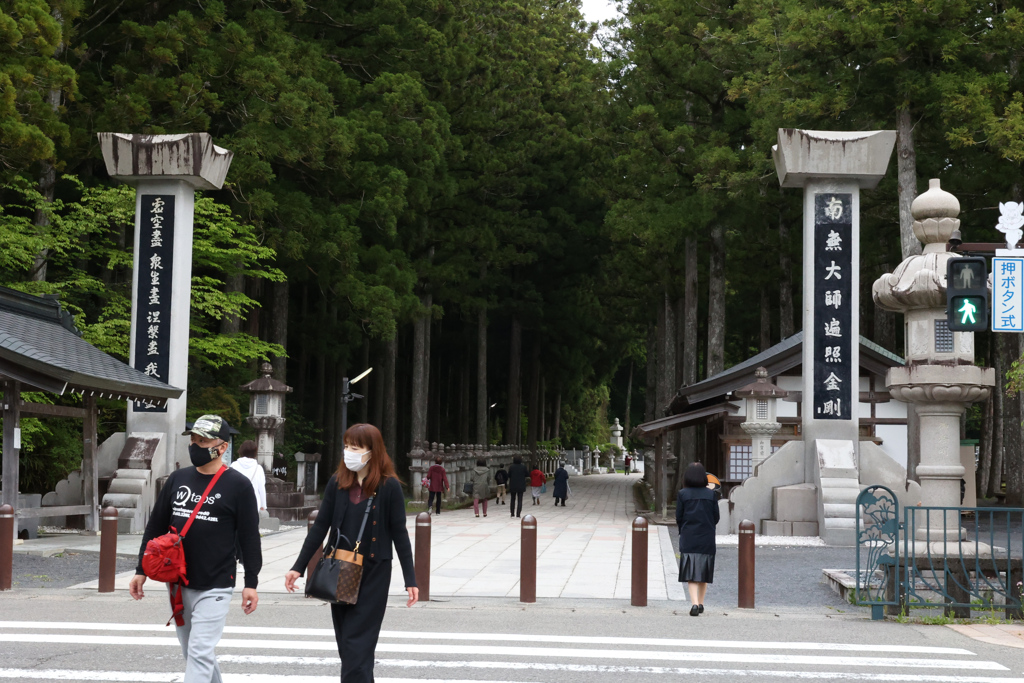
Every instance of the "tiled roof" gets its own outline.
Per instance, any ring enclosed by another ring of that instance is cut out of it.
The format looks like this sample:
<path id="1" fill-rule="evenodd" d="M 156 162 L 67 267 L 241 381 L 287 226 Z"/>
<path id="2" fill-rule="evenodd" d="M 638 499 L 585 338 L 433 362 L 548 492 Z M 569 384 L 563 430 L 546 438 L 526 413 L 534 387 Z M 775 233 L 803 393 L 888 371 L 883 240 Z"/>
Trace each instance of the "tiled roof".
<path id="1" fill-rule="evenodd" d="M 0 373 L 47 391 L 61 394 L 68 390 L 163 403 L 166 399 L 180 397 L 182 390 L 154 379 L 99 350 L 81 338 L 56 299 L 35 297 L 0 287 Z"/>

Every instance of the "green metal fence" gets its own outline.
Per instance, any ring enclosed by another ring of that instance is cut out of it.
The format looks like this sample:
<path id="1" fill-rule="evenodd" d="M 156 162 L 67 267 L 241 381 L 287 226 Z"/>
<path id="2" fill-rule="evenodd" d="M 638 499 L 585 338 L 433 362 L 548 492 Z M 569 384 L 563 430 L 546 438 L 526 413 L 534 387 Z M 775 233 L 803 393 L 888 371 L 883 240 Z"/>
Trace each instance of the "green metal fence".
<path id="1" fill-rule="evenodd" d="M 970 618 L 972 611 L 1003 615 L 1008 619 L 1023 619 L 1021 598 L 1024 593 L 1024 508 L 905 507 L 901 517 L 897 498 L 891 490 L 882 486 L 871 486 L 862 491 L 857 499 L 856 604 L 872 607 L 872 618 L 881 619 L 886 614 L 908 614 L 911 609 L 941 610 L 944 615 L 959 618 Z"/>

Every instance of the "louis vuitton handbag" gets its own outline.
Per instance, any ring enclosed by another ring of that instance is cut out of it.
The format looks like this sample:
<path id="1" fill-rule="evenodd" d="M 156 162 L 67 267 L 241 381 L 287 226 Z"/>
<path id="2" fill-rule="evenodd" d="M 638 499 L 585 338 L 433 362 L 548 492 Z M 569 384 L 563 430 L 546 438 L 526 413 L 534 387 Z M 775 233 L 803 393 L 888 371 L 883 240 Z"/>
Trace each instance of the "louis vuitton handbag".
<path id="1" fill-rule="evenodd" d="M 373 506 L 374 497 L 370 497 L 367 501 L 366 509 L 357 538 L 352 550 L 343 550 L 339 548 L 342 538 L 348 543 L 348 539 L 337 530 L 333 545 L 328 545 L 305 587 L 305 595 L 335 604 L 356 604 L 358 598 L 363 566 L 363 557 L 358 551 L 370 512 Z"/>

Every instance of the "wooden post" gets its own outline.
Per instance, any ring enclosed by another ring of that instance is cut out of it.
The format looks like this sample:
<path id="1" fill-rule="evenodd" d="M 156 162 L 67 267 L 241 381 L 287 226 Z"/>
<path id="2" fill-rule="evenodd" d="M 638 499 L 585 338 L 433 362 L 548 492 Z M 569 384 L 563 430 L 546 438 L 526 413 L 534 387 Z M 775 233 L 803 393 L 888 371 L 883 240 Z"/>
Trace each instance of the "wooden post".
<path id="1" fill-rule="evenodd" d="M 536 603 L 537 559 L 537 519 L 532 515 L 527 514 L 521 520 L 521 556 L 520 601 L 526 603 Z"/>
<path id="2" fill-rule="evenodd" d="M 118 511 L 113 507 L 106 507 L 102 513 L 102 525 L 99 567 L 98 592 L 114 592 L 115 588 L 116 559 L 118 520 Z"/>
<path id="3" fill-rule="evenodd" d="M 755 609 L 755 524 L 748 520 L 743 520 L 739 526 L 738 569 L 738 608 Z"/>
<path id="4" fill-rule="evenodd" d="M 20 382 L 8 379 L 4 382 L 3 411 L 2 458 L 3 465 L 2 484 L 2 498 L 0 504 L 10 505 L 15 512 L 18 508 L 19 478 L 19 448 L 16 448 L 16 430 L 20 431 Z M 17 534 L 16 527 L 13 533 Z"/>
<path id="5" fill-rule="evenodd" d="M 86 413 L 83 423 L 83 450 L 82 473 L 84 504 L 91 506 L 91 511 L 85 518 L 85 528 L 87 532 L 97 533 L 100 529 L 99 522 L 100 514 L 98 492 L 97 443 L 97 432 L 98 410 L 95 396 L 88 394 L 85 398 Z"/>
<path id="6" fill-rule="evenodd" d="M 648 602 L 648 521 L 643 517 L 637 516 L 632 523 L 632 549 L 631 600 L 631 606 L 647 606 Z"/>
<path id="7" fill-rule="evenodd" d="M 431 541 L 431 518 L 428 512 L 420 512 L 415 519 L 415 567 L 416 581 L 419 588 L 419 600 L 425 602 L 430 600 L 430 563 Z"/>
<path id="8" fill-rule="evenodd" d="M 653 484 L 655 501 L 655 515 L 664 516 L 665 499 L 664 480 L 665 459 L 664 454 L 664 433 L 660 432 L 655 439 L 655 467 Z"/>
<path id="9" fill-rule="evenodd" d="M 5 504 L 0 506 L 0 591 L 10 590 L 12 586 L 13 568 L 14 514 L 14 507 Z"/>

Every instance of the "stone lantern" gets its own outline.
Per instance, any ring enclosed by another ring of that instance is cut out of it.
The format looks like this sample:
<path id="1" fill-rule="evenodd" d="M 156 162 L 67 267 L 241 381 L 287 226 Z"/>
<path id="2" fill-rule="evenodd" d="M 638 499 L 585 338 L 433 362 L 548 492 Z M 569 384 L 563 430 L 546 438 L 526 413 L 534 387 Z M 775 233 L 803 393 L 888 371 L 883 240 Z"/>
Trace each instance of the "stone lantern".
<path id="1" fill-rule="evenodd" d="M 257 459 L 265 471 L 269 475 L 273 466 L 275 433 L 286 422 L 283 414 L 285 394 L 290 393 L 292 388 L 277 380 L 272 378 L 272 365 L 268 362 L 263 362 L 260 367 L 261 377 L 240 387 L 244 391 L 250 392 L 250 414 L 246 419 L 247 423 L 257 430 Z"/>
<path id="2" fill-rule="evenodd" d="M 782 427 L 777 421 L 777 400 L 788 396 L 788 392 L 779 388 L 768 381 L 768 373 L 765 367 L 758 367 L 755 373 L 756 381 L 735 391 L 733 396 L 746 400 L 746 420 L 740 427 L 752 438 L 751 465 L 754 469 L 771 455 L 771 439 Z"/>
<path id="3" fill-rule="evenodd" d="M 916 470 L 921 486 L 922 505 L 956 508 L 960 502 L 960 481 L 964 474 L 959 455 L 961 418 L 968 404 L 986 399 L 995 383 L 995 369 L 974 366 L 974 336 L 972 332 L 950 332 L 947 325 L 946 300 L 947 261 L 961 257 L 946 250 L 946 244 L 959 225 L 959 202 L 953 195 L 940 189 L 939 179 L 931 179 L 928 191 L 918 196 L 911 206 L 914 233 L 924 245 L 923 253 L 906 258 L 891 274 L 885 274 L 875 281 L 872 290 L 874 302 L 882 309 L 903 313 L 906 332 L 906 365 L 888 370 L 887 383 L 892 398 L 914 404 L 919 417 L 921 461 Z M 917 541 L 958 542 L 962 535 L 958 510 L 945 514 L 922 515 L 917 529 L 913 530 Z"/>
<path id="4" fill-rule="evenodd" d="M 614 423 L 611 428 L 612 443 L 621 451 L 623 448 L 623 429 L 618 418 L 615 418 Z"/>

